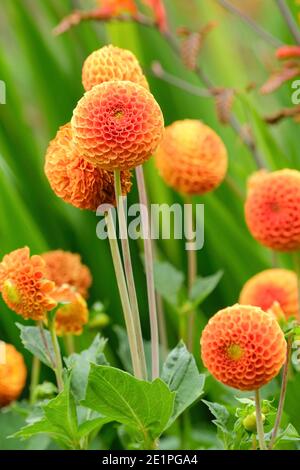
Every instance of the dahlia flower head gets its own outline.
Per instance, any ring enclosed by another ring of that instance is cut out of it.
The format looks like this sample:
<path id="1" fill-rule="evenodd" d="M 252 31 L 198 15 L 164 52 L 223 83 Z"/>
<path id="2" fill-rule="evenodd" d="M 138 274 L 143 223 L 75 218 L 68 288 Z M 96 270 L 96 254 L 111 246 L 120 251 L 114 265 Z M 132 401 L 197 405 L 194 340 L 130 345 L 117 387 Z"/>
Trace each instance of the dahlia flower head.
<path id="1" fill-rule="evenodd" d="M 46 153 L 45 168 L 45 173 L 49 181 L 51 187 L 55 194 L 66 202 L 78 208 L 96 211 L 99 205 L 104 204 L 115 205 L 114 177 L 113 172 L 101 169 L 88 162 L 87 160 L 78 154 L 72 140 L 72 130 L 70 124 L 66 124 L 59 129 L 56 136 L 50 143 Z M 131 173 L 128 171 L 121 171 L 121 177 L 122 191 L 124 195 L 130 191 L 131 187 Z"/>
<path id="2" fill-rule="evenodd" d="M 147 80 L 143 73 L 138 61 L 131 51 L 111 45 L 107 45 L 91 53 L 87 58 L 84 63 L 82 71 L 82 81 L 85 91 L 89 91 L 95 86 L 103 83 L 103 82 L 119 80 L 130 81 L 139 84 L 149 90 L 149 86 Z"/>
<path id="3" fill-rule="evenodd" d="M 25 363 L 22 355 L 17 351 L 13 345 L 5 343 L 1 343 L 0 346 L 0 407 L 6 406 L 19 398 L 25 386 L 27 374 Z"/>
<path id="4" fill-rule="evenodd" d="M 89 316 L 88 306 L 84 298 L 73 288 L 70 285 L 64 284 L 56 289 L 55 296 L 57 302 L 61 304 L 57 310 L 55 316 L 55 328 L 57 336 L 72 335 L 80 335 L 83 331 L 84 325 L 88 322 Z"/>
<path id="5" fill-rule="evenodd" d="M 46 274 L 48 278 L 55 283 L 58 288 L 66 284 L 73 288 L 81 295 L 86 298 L 88 297 L 88 290 L 92 283 L 92 276 L 88 267 L 82 263 L 80 255 L 76 253 L 72 253 L 68 251 L 60 250 L 52 250 L 54 251 L 49 251 L 41 255 L 45 262 L 46 266 Z"/>
<path id="6" fill-rule="evenodd" d="M 253 178 L 249 188 L 245 206 L 245 212 L 246 222 L 250 232 L 255 239 L 262 244 L 274 250 L 285 252 L 300 250 L 300 172 L 292 169 L 284 169 L 270 173 L 262 174 L 257 178 Z"/>
<path id="7" fill-rule="evenodd" d="M 201 121 L 186 119 L 180 121 L 176 121 L 166 128 L 164 138 L 157 150 L 155 156 L 156 165 L 161 176 L 167 184 L 180 193 L 192 195 L 201 195 L 217 188 L 221 183 L 225 177 L 228 163 L 227 150 L 222 140 L 212 129 L 201 122 Z"/>
<path id="8" fill-rule="evenodd" d="M 128 81 L 109 81 L 96 86 L 86 93 L 78 103 L 74 111 L 71 123 L 72 127 L 73 142 L 79 155 L 93 165 L 109 171 L 116 170 L 128 170 L 144 163 L 156 149 L 163 136 L 164 126 L 163 116 L 160 107 L 150 92 L 138 84 Z"/>
<path id="9" fill-rule="evenodd" d="M 263 311 L 274 311 L 274 314 L 279 313 L 279 319 L 284 313 L 284 318 L 288 319 L 292 317 L 297 317 L 299 309 L 297 281 L 297 276 L 293 271 L 285 269 L 268 269 L 257 274 L 248 280 L 243 287 L 239 299 L 239 304 L 259 306 Z M 280 309 L 277 308 L 279 304 Z"/>
<path id="10" fill-rule="evenodd" d="M 284 335 L 274 315 L 263 311 L 259 307 L 236 304 L 220 311 L 211 318 L 202 333 L 201 342 L 202 359 L 205 366 L 216 379 L 224 384 L 237 389 L 247 391 L 256 390 L 271 381 L 279 372 L 285 361 L 287 348 Z"/>
<path id="11" fill-rule="evenodd" d="M 10 309 L 21 315 L 26 319 L 43 320 L 46 313 L 56 307 L 57 303 L 52 297 L 55 288 L 55 284 L 46 278 L 46 264 L 42 257 L 35 255 L 30 257 L 30 251 L 28 247 L 24 247 L 16 250 L 5 256 L 0 264 L 0 289 L 3 299 Z"/>

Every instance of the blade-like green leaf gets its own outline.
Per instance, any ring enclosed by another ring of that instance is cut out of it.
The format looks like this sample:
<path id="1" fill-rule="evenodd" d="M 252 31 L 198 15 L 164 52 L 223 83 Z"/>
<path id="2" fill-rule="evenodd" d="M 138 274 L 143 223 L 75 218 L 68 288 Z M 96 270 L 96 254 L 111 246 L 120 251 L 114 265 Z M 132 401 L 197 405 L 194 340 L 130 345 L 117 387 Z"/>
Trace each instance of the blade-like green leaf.
<path id="1" fill-rule="evenodd" d="M 44 364 L 51 368 L 53 367 L 53 361 L 54 355 L 53 346 L 50 334 L 47 330 L 42 330 L 37 327 L 27 326 L 17 323 L 17 325 L 21 332 L 21 340 L 25 348 L 29 350 L 32 354 L 39 358 Z"/>
<path id="2" fill-rule="evenodd" d="M 218 284 L 223 275 L 223 271 L 219 271 L 211 276 L 203 277 L 197 277 L 192 287 L 190 294 L 190 299 L 195 307 L 201 304 L 214 290 Z"/>
<path id="3" fill-rule="evenodd" d="M 169 354 L 163 366 L 161 379 L 165 381 L 171 391 L 176 392 L 173 414 L 170 420 L 169 425 L 173 423 L 180 414 L 200 397 L 203 392 L 203 390 L 205 379 L 205 375 L 199 373 L 195 360 L 192 354 L 188 351 L 183 342 L 180 342 Z"/>
<path id="4" fill-rule="evenodd" d="M 168 302 L 173 306 L 177 306 L 179 293 L 183 286 L 184 281 L 184 277 L 183 273 L 178 270 L 168 262 L 160 262 L 156 261 L 154 264 L 154 271 L 155 287 L 158 293 Z"/>

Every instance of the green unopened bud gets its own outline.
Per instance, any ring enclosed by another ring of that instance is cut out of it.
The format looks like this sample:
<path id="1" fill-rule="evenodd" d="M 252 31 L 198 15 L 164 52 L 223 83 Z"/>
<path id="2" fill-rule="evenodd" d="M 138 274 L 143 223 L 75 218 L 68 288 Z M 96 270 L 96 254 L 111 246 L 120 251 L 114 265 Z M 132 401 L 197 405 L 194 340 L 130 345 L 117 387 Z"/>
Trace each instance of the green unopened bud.
<path id="1" fill-rule="evenodd" d="M 34 401 L 49 399 L 53 398 L 58 392 L 57 388 L 53 383 L 45 381 L 41 384 L 37 385 L 34 390 Z"/>
<path id="2" fill-rule="evenodd" d="M 89 324 L 89 328 L 92 329 L 96 329 L 96 330 L 104 328 L 110 323 L 110 319 L 108 315 L 104 313 L 98 313 L 100 314 L 96 314 L 90 321 Z"/>
<path id="3" fill-rule="evenodd" d="M 254 412 L 246 416 L 243 421 L 243 425 L 246 430 L 250 432 L 255 433 L 257 429 L 256 422 L 256 413 L 254 410 Z M 265 420 L 265 416 L 266 415 L 262 414 L 262 421 L 264 424 Z"/>

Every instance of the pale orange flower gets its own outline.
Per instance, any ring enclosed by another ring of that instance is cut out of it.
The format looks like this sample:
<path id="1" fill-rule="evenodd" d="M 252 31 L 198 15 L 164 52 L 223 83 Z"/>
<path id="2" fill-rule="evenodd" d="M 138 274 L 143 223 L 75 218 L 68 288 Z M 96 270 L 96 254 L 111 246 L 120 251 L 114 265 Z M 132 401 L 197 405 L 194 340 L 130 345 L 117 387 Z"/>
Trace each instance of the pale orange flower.
<path id="1" fill-rule="evenodd" d="M 0 407 L 9 405 L 13 401 L 18 399 L 24 389 L 26 381 L 27 372 L 23 356 L 17 351 L 13 345 L 5 343 L 0 344 L 1 351 L 0 362 Z"/>

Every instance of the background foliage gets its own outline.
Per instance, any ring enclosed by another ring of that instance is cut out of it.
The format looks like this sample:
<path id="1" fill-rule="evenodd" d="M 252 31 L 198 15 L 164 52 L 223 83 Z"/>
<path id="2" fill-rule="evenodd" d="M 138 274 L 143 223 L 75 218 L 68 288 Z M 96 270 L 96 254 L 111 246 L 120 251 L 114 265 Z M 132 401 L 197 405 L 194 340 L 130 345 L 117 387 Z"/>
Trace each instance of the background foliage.
<path id="1" fill-rule="evenodd" d="M 200 86 L 200 82 L 192 73 L 187 71 L 157 32 L 134 24 L 109 24 L 89 23 L 78 26 L 60 37 L 55 37 L 50 33 L 64 15 L 69 13 L 80 1 L 62 0 L 2 0 L 0 7 L 0 79 L 5 81 L 7 88 L 7 104 L 0 107 L 0 259 L 5 253 L 27 244 L 34 253 L 59 248 L 81 253 L 85 263 L 91 268 L 94 280 L 90 298 L 91 303 L 97 300 L 104 301 L 112 324 L 122 324 L 122 315 L 109 250 L 108 243 L 97 240 L 95 231 L 98 218 L 93 214 L 81 211 L 67 205 L 53 194 L 43 173 L 44 153 L 49 141 L 55 134 L 58 127 L 70 120 L 72 110 L 83 93 L 81 82 L 81 69 L 83 61 L 89 53 L 107 43 L 130 49 L 137 55 L 149 80 L 152 91 L 162 108 L 167 125 L 176 119 L 191 118 L 202 119 L 222 136 L 227 146 L 230 160 L 229 175 L 241 190 L 245 191 L 247 176 L 256 169 L 252 156 L 229 127 L 221 126 L 216 117 L 214 102 L 209 98 L 199 98 L 155 78 L 151 72 L 151 61 L 158 60 L 168 72 Z M 276 64 L 273 48 L 257 36 L 244 24 L 218 6 L 216 0 L 165 0 L 172 29 L 185 25 L 195 29 L 209 21 L 217 21 L 218 26 L 209 36 L 200 56 L 200 64 L 217 85 L 234 87 L 242 93 L 235 103 L 235 110 L 242 122 L 250 121 L 267 166 L 272 169 L 291 167 L 300 169 L 299 150 L 299 125 L 290 120 L 270 128 L 259 117 L 291 104 L 291 88 L 287 85 L 274 95 L 262 98 L 256 90 L 248 94 L 243 91 L 252 82 L 262 84 Z M 217 288 L 205 303 L 197 316 L 199 336 L 201 324 L 219 308 L 236 303 L 241 286 L 248 278 L 260 270 L 271 266 L 272 255 L 253 240 L 246 228 L 243 216 L 243 204 L 226 182 L 217 191 L 201 199 L 205 204 L 205 247 L 198 255 L 199 274 L 208 275 L 223 269 L 224 274 Z M 256 19 L 285 43 L 291 43 L 292 39 L 273 0 L 250 2 L 256 5 Z M 151 160 L 145 169 L 151 201 L 156 203 L 181 201 L 180 197 L 166 186 L 159 177 Z M 145 337 L 149 337 L 144 275 L 138 244 L 132 244 L 132 252 Z M 15 321 L 20 320 L 0 300 L 0 338 L 15 344 L 22 350 Z M 160 258 L 168 260 L 182 271 L 186 270 L 186 260 L 182 242 L 175 240 L 163 240 L 159 242 Z M 299 404 L 298 396 L 299 384 L 294 379 L 289 388 L 287 410 L 295 427 L 300 431 Z M 169 340 L 172 347 L 177 343 L 177 320 L 173 312 L 166 307 Z M 209 380 L 208 393 L 210 399 L 228 400 L 229 391 Z M 110 338 L 111 350 L 116 349 L 116 337 L 111 325 L 104 333 Z M 280 256 L 280 262 L 287 267 L 291 260 L 286 256 Z M 80 342 L 89 344 L 91 335 L 87 332 Z M 209 418 L 203 404 L 198 416 Z M 94 1 L 81 1 L 81 7 L 93 6 Z M 136 192 L 132 191 L 129 200 L 136 200 Z M 272 385 L 271 394 L 277 394 L 276 385 Z M 295 2 L 289 1 L 291 8 L 297 9 Z M 199 361 L 198 347 L 194 352 Z M 29 366 L 29 356 L 23 350 Z"/>

